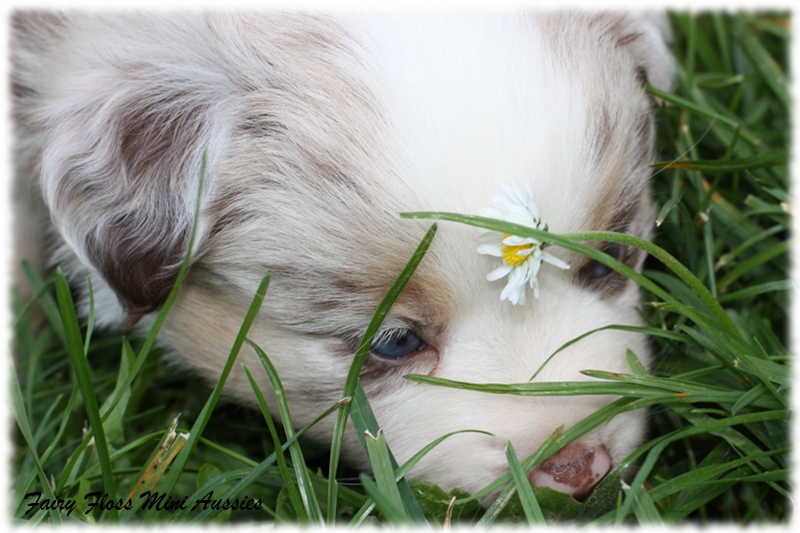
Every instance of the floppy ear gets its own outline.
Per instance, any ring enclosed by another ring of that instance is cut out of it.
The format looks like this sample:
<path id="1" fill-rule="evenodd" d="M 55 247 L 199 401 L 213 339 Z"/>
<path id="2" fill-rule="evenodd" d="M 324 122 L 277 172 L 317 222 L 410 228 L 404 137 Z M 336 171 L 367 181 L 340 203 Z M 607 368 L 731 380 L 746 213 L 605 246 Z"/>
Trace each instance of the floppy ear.
<path id="1" fill-rule="evenodd" d="M 672 91 L 675 82 L 676 70 L 674 58 L 669 49 L 669 45 L 672 41 L 672 34 L 666 14 L 662 12 L 644 12 L 632 14 L 617 28 L 619 39 L 616 43 L 619 47 L 624 48 L 632 55 L 637 66 L 641 81 L 664 91 Z"/>
<path id="2" fill-rule="evenodd" d="M 178 22 L 156 17 L 145 19 L 131 14 L 107 17 L 87 15 L 65 17 L 45 12 L 16 12 L 13 18 L 12 48 L 14 72 L 15 114 L 20 124 L 18 137 L 37 168 L 43 196 L 57 230 L 81 262 L 100 272 L 116 294 L 130 322 L 161 307 L 174 282 L 187 247 L 196 204 L 201 161 L 207 151 L 210 169 L 223 150 L 227 133 L 225 117 L 235 88 L 206 41 L 208 29 L 200 15 L 184 17 Z M 213 172 L 206 181 L 205 204 L 213 193 Z M 208 227 L 201 218 L 199 241 Z"/>

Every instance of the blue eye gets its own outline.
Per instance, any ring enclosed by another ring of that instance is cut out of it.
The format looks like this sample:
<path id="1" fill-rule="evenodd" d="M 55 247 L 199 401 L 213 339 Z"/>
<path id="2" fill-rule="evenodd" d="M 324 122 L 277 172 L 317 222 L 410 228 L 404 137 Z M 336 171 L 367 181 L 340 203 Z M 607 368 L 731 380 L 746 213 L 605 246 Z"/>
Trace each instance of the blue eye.
<path id="1" fill-rule="evenodd" d="M 377 355 L 388 358 L 398 359 L 416 352 L 426 346 L 425 342 L 415 333 L 409 330 L 388 331 L 379 337 L 372 345 L 371 351 Z"/>
<path id="2" fill-rule="evenodd" d="M 613 272 L 611 268 L 598 262 L 594 262 L 588 276 L 590 280 L 602 278 Z M 620 246 L 613 245 L 604 249 L 603 251 L 615 259 L 620 260 L 622 253 Z"/>
<path id="3" fill-rule="evenodd" d="M 604 277 L 612 272 L 611 268 L 598 262 L 594 262 L 591 272 L 589 274 L 589 279 L 592 280 L 598 279 Z"/>

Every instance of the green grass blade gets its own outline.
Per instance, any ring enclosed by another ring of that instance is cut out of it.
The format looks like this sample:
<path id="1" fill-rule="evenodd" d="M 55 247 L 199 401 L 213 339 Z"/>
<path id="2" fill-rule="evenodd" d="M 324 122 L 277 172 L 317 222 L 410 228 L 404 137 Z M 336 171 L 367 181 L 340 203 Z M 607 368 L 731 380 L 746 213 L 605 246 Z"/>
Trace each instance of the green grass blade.
<path id="1" fill-rule="evenodd" d="M 691 341 L 686 336 L 676 332 L 654 327 L 628 326 L 622 325 L 610 325 L 594 329 L 586 332 L 565 343 L 558 348 L 549 356 L 545 360 L 534 373 L 529 381 L 533 381 L 556 356 L 567 348 L 590 336 L 601 331 L 610 330 L 614 330 L 639 333 L 653 337 L 659 337 L 672 340 L 678 342 L 684 342 Z"/>
<path id="2" fill-rule="evenodd" d="M 447 220 L 519 236 L 536 238 L 582 254 L 605 265 L 626 276 L 673 305 L 684 314 L 693 319 L 697 314 L 686 308 L 679 302 L 627 266 L 594 248 L 577 241 L 605 241 L 634 246 L 645 251 L 659 260 L 695 291 L 715 316 L 728 335 L 739 337 L 739 333 L 736 327 L 711 293 L 691 272 L 668 252 L 648 241 L 630 235 L 610 232 L 586 232 L 558 235 L 524 226 L 495 220 L 483 217 L 442 212 L 416 212 L 400 214 L 407 218 Z"/>
<path id="3" fill-rule="evenodd" d="M 515 487 L 523 508 L 526 517 L 530 525 L 542 525 L 547 523 L 526 475 L 521 466 L 515 452 L 511 441 L 507 442 L 506 455 Z"/>
<path id="4" fill-rule="evenodd" d="M 295 443 L 289 448 L 296 475 L 296 480 L 306 513 L 311 523 L 323 525 L 324 521 L 322 512 L 305 465 L 305 461 L 299 443 Z M 277 399 L 282 423 L 287 440 L 292 438 L 294 434 L 294 428 L 282 383 L 274 366 L 265 352 L 249 340 L 247 341 L 256 352 L 267 374 Z"/>
<path id="5" fill-rule="evenodd" d="M 788 448 L 772 450 L 767 450 L 753 457 L 749 456 L 719 463 L 715 462 L 705 465 L 701 465 L 696 468 L 662 483 L 650 490 L 650 496 L 657 501 L 685 491 L 692 491 L 705 485 L 725 474 L 736 470 L 740 467 L 750 464 L 754 459 L 788 453 Z"/>
<path id="6" fill-rule="evenodd" d="M 720 303 L 728 303 L 740 300 L 748 299 L 758 295 L 772 293 L 782 291 L 790 291 L 794 288 L 792 280 L 779 280 L 781 281 L 768 282 L 751 286 L 740 290 L 725 294 L 720 295 L 718 299 Z"/>
<path id="7" fill-rule="evenodd" d="M 703 106 L 697 104 L 689 100 L 673 94 L 663 91 L 652 86 L 647 86 L 646 89 L 648 93 L 679 108 L 687 110 L 711 120 L 724 124 L 732 130 L 736 129 L 740 126 L 736 121 L 722 114 L 714 112 Z"/>
<path id="8" fill-rule="evenodd" d="M 488 432 L 480 430 L 460 430 L 445 434 L 435 439 L 425 446 L 402 465 L 396 469 L 395 475 L 397 480 L 399 481 L 426 455 L 443 441 L 453 436 L 466 433 L 477 433 L 489 436 L 495 436 Z"/>
<path id="9" fill-rule="evenodd" d="M 94 293 L 91 278 L 87 277 L 87 285 L 89 301 L 89 309 L 87 317 L 87 321 L 84 345 L 84 353 L 88 355 L 94 327 L 95 315 Z"/>
<path id="10" fill-rule="evenodd" d="M 116 486 L 111 465 L 109 449 L 97 401 L 93 387 L 91 374 L 84 350 L 84 345 L 69 285 L 64 274 L 59 267 L 56 272 L 55 283 L 58 303 L 64 326 L 69 352 L 88 418 L 94 434 L 95 449 L 102 469 L 104 489 L 111 500 L 116 500 Z M 108 513 L 112 521 L 117 521 L 118 515 L 115 509 Z"/>
<path id="11" fill-rule="evenodd" d="M 738 159 L 718 160 L 683 160 L 667 162 L 662 162 L 654 163 L 651 167 L 657 169 L 673 169 L 689 171 L 730 173 L 769 167 L 785 165 L 788 160 L 788 155 L 785 151 L 781 150 Z"/>
<path id="12" fill-rule="evenodd" d="M 62 345 L 66 347 L 67 345 L 66 335 L 63 328 L 63 323 L 60 316 L 58 305 L 50 292 L 50 286 L 53 281 L 53 276 L 49 277 L 48 282 L 43 281 L 36 272 L 32 265 L 27 261 L 23 261 L 22 267 L 27 280 L 35 294 L 32 300 L 27 304 L 18 318 L 17 322 L 23 319 L 36 303 L 38 303 L 53 329 L 61 341 Z"/>
<path id="13" fill-rule="evenodd" d="M 645 525 L 663 525 L 664 522 L 649 492 L 644 490 L 638 492 L 635 498 L 635 505 L 633 506 L 633 510 L 640 524 Z"/>
<path id="14" fill-rule="evenodd" d="M 355 393 L 361 369 L 368 354 L 374 338 L 395 300 L 399 295 L 423 258 L 429 247 L 436 233 L 436 224 L 429 229 L 407 264 L 383 299 L 366 330 L 360 342 L 347 377 L 342 396 L 344 398 L 352 398 Z M 337 488 L 336 475 L 341 454 L 341 450 L 347 418 L 350 413 L 350 405 L 346 404 L 338 413 L 333 435 L 331 448 L 329 474 L 330 480 L 327 504 L 329 510 L 328 523 L 332 525 L 334 518 L 333 510 L 337 509 Z"/>
<path id="15" fill-rule="evenodd" d="M 503 476 L 488 487 L 474 496 L 478 496 L 482 491 L 487 493 L 504 484 L 506 485 L 492 503 L 478 522 L 477 527 L 484 527 L 492 525 L 509 502 L 516 492 L 517 488 L 514 482 L 508 483 L 512 480 L 510 471 L 509 474 Z M 559 435 L 560 429 L 546 439 L 534 453 L 523 462 L 520 466 L 522 472 L 530 471 L 535 465 L 546 459 L 561 447 L 558 442 L 564 439 L 564 434 Z"/>
<path id="16" fill-rule="evenodd" d="M 205 427 L 209 421 L 212 413 L 221 395 L 224 385 L 245 340 L 246 336 L 258 313 L 269 285 L 270 278 L 267 274 L 262 280 L 257 290 L 232 347 L 221 375 L 215 387 L 191 429 L 189 438 L 175 460 L 169 473 L 160 488 L 165 492 L 170 493 L 173 489 L 184 469 Z M 155 521 L 157 514 L 156 509 L 151 509 L 145 517 L 145 523 L 151 524 Z"/>
<path id="17" fill-rule="evenodd" d="M 305 461 L 293 459 L 295 474 L 294 479 L 285 460 L 283 453 L 277 453 L 276 458 L 285 486 L 300 524 L 308 524 L 312 522 L 321 523 L 321 512 L 312 519 L 311 499 L 316 503 L 316 498 L 312 489 L 309 496 L 310 483 L 306 483 L 307 477 L 305 473 Z M 245 365 L 244 370 L 258 401 L 274 443 L 275 450 L 282 450 L 282 445 L 262 392 Z M 263 352 L 248 340 L 252 347 L 256 348 L 260 359 Z M 272 367 L 271 363 L 261 360 L 265 367 Z M 278 401 L 286 401 L 282 393 Z M 292 434 L 287 433 L 287 438 L 291 438 Z M 274 372 L 273 367 L 267 373 Z M 283 414 L 284 407 L 282 405 L 281 410 Z M 272 373 L 269 380 L 273 379 Z"/>
<path id="18" fill-rule="evenodd" d="M 143 368 L 156 341 L 157 335 L 179 291 L 188 272 L 194 247 L 201 208 L 206 174 L 207 156 L 204 151 L 198 178 L 198 185 L 195 202 L 195 212 L 184 257 L 180 268 L 173 286 L 160 310 L 141 347 L 135 363 L 124 383 L 120 386 L 106 403 L 107 408 L 103 413 L 104 420 L 109 416 L 130 386 L 133 381 Z"/>
<path id="19" fill-rule="evenodd" d="M 741 262 L 720 279 L 718 284 L 720 289 L 724 289 L 746 274 L 750 273 L 757 267 L 772 260 L 777 257 L 785 255 L 791 248 L 791 241 L 784 241 L 776 244 Z"/>
<path id="20" fill-rule="evenodd" d="M 706 422 L 696 424 L 690 427 L 676 431 L 650 444 L 650 450 L 645 460 L 641 465 L 639 471 L 631 484 L 631 488 L 626 494 L 625 499 L 617 516 L 617 523 L 620 524 L 630 511 L 635 499 L 647 476 L 653 469 L 658 457 L 671 442 L 682 439 L 692 435 L 707 433 L 713 433 L 741 424 L 745 424 L 751 421 L 769 419 L 785 419 L 789 413 L 784 410 L 776 410 L 771 412 L 748 414 L 715 420 L 710 419 Z"/>
<path id="21" fill-rule="evenodd" d="M 791 106 L 791 98 L 789 94 L 788 83 L 788 78 L 779 65 L 751 30 L 744 30 L 742 45 L 760 71 L 761 79 L 763 79 L 778 99 L 784 108 L 789 109 Z"/>
<path id="22" fill-rule="evenodd" d="M 35 466 L 35 470 L 38 477 L 45 497 L 51 500 L 55 498 L 54 494 L 46 475 L 36 449 L 36 443 L 25 406 L 21 389 L 19 383 L 16 379 L 11 379 L 11 402 L 12 412 L 17 422 L 19 428 L 26 442 Z M 61 524 L 61 517 L 57 511 L 49 511 L 48 513 L 51 518 L 52 523 Z M 29 507 L 29 512 L 33 509 Z"/>
<path id="23" fill-rule="evenodd" d="M 368 430 L 365 435 L 366 448 L 376 482 L 374 489 L 370 494 L 375 501 L 378 508 L 384 515 L 391 516 L 393 522 L 408 524 L 412 522 L 412 518 L 406 508 L 395 478 L 395 470 L 385 437 L 380 431 L 374 436 Z"/>
<path id="24" fill-rule="evenodd" d="M 371 409 L 365 391 L 359 381 L 354 392 L 350 416 L 357 435 L 365 449 L 367 444 L 366 434 L 380 434 L 380 427 Z M 387 446 L 387 452 L 389 460 L 396 475 L 396 479 L 404 510 L 414 522 L 421 523 L 425 521 L 425 517 L 406 479 L 397 474 L 401 471 L 394 456 Z"/>
<path id="25" fill-rule="evenodd" d="M 263 477 L 265 472 L 277 461 L 277 455 L 274 451 L 262 461 L 253 466 L 247 475 L 241 478 L 237 484 L 226 491 L 219 499 L 224 499 L 235 498 L 245 489 Z M 310 423 L 299 430 L 289 439 L 282 446 L 281 453 L 285 452 L 292 445 L 309 429 L 338 410 L 344 405 L 350 401 L 349 399 L 342 399 L 324 412 Z M 209 507 L 200 511 L 190 522 L 192 524 L 201 524 L 206 522 L 216 514 L 216 511 Z M 187 517 L 190 509 L 182 510 L 175 513 L 174 521 L 178 521 Z M 188 498 L 192 501 L 203 496 L 203 493 L 198 492 Z"/>
<path id="26" fill-rule="evenodd" d="M 377 487 L 376 483 L 370 477 L 365 474 L 360 474 L 359 479 L 366 492 L 375 503 L 376 507 L 380 510 L 388 522 L 392 523 L 405 524 L 409 522 L 408 517 L 404 509 L 393 499 L 389 497 Z"/>
<path id="27" fill-rule="evenodd" d="M 200 443 L 242 463 L 243 464 L 250 467 L 254 467 L 258 465 L 257 462 L 239 453 L 204 437 L 200 437 Z"/>

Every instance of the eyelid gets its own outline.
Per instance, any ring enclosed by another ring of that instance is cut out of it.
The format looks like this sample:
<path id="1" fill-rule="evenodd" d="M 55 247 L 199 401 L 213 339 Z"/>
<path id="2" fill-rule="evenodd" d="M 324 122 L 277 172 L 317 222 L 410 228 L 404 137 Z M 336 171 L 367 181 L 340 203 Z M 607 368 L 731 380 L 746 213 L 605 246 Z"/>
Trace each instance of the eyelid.
<path id="1" fill-rule="evenodd" d="M 599 250 L 617 261 L 624 261 L 624 251 L 621 246 L 613 243 L 608 243 L 599 248 Z M 614 269 L 602 262 L 597 260 L 589 260 L 585 266 L 593 268 L 600 265 L 612 271 Z"/>
<path id="2" fill-rule="evenodd" d="M 398 327 L 393 327 L 379 330 L 375 335 L 372 340 L 373 345 L 379 342 L 384 342 L 394 337 L 403 335 L 408 331 L 412 331 L 412 328 L 407 327 L 397 326 Z"/>
<path id="3" fill-rule="evenodd" d="M 372 353 L 380 357 L 392 360 L 400 360 L 413 355 L 429 346 L 424 339 L 412 329 L 405 328 L 401 329 L 385 330 L 374 337 L 370 350 Z"/>
<path id="4" fill-rule="evenodd" d="M 595 260 L 587 260 L 577 272 L 577 281 L 585 288 L 599 294 L 601 298 L 607 298 L 617 293 L 625 284 L 627 278 L 613 269 Z M 629 266 L 634 266 L 629 264 L 633 256 L 628 246 L 616 243 L 605 242 L 598 248 L 613 258 Z M 603 271 L 598 275 L 597 270 Z"/>

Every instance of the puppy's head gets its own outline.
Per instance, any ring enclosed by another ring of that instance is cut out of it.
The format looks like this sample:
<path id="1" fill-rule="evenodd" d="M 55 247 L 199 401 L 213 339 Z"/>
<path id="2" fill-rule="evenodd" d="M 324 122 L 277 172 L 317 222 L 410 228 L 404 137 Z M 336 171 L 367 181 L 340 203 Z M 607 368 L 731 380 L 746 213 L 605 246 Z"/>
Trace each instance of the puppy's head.
<path id="1" fill-rule="evenodd" d="M 64 244 L 55 253 L 77 280 L 94 273 L 99 318 L 107 324 L 145 320 L 164 303 L 187 246 L 203 153 L 208 155 L 208 168 L 190 274 L 166 322 L 161 339 L 188 364 L 215 379 L 259 279 L 271 272 L 271 290 L 250 336 L 271 356 L 286 386 L 295 422 L 304 425 L 339 398 L 355 346 L 380 301 L 427 229 L 421 222 L 399 220 L 400 211 L 435 210 L 478 214 L 504 182 L 535 183 L 538 208 L 551 231 L 612 230 L 648 237 L 653 217 L 647 194 L 648 165 L 652 159 L 653 121 L 643 83 L 668 87 L 672 67 L 657 21 L 628 15 L 575 13 L 510 16 L 330 18 L 288 14 L 89 15 L 65 17 L 35 12 L 15 15 L 14 74 L 20 158 L 36 170 L 53 222 Z M 479 383 L 525 383 L 557 348 L 585 332 L 611 324 L 638 324 L 638 290 L 632 283 L 584 257 L 551 247 L 548 251 L 572 267 L 566 271 L 545 264 L 539 273 L 541 296 L 517 307 L 499 299 L 503 283 L 485 280 L 498 259 L 477 254 L 475 229 L 443 224 L 429 251 L 386 320 L 361 376 L 372 406 L 400 462 L 445 433 L 469 428 L 494 434 L 461 434 L 447 440 L 421 462 L 414 473 L 442 486 L 477 491 L 506 471 L 505 446 L 510 440 L 523 458 L 559 427 L 570 427 L 611 400 L 597 397 L 535 398 L 489 395 L 412 383 L 401 377 L 411 372 Z M 533 481 L 580 493 L 635 447 L 643 431 L 642 413 L 628 413 L 591 432 L 530 475 Z M 647 346 L 641 336 L 606 329 L 560 352 L 535 378 L 544 381 L 584 380 L 582 369 L 627 372 L 626 349 L 647 361 Z M 639 268 L 644 257 L 634 248 L 594 243 L 633 268 Z M 228 381 L 228 394 L 252 403 L 245 376 L 235 373 Z M 354 461 L 362 461 L 355 437 L 349 435 L 346 448 Z M 253 353 L 241 354 L 250 368 L 258 367 Z M 324 440 L 331 428 L 323 423 L 315 431 Z"/>

